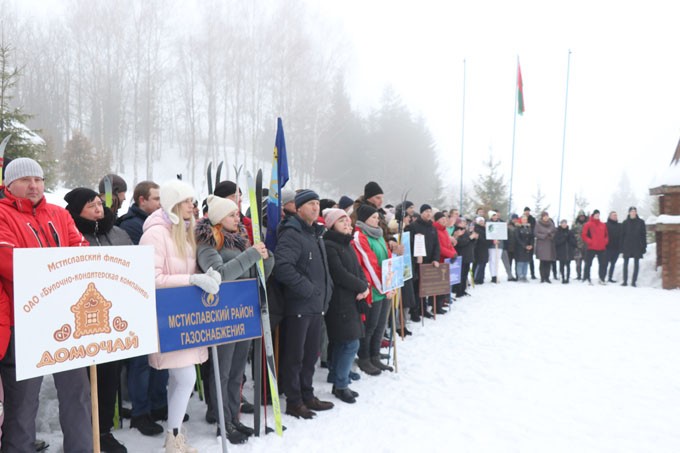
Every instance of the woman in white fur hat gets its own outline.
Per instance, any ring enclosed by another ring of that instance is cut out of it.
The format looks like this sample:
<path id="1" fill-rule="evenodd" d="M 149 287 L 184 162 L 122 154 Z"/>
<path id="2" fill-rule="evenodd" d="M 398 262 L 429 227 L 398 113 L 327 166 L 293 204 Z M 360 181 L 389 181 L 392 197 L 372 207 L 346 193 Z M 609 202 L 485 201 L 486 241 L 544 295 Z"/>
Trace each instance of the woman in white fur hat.
<path id="1" fill-rule="evenodd" d="M 196 285 L 208 293 L 217 294 L 222 279 L 218 272 L 208 268 L 205 274 L 196 274 L 196 244 L 193 232 L 194 228 L 193 205 L 194 191 L 192 187 L 179 180 L 171 180 L 160 187 L 160 198 L 161 208 L 150 214 L 144 224 L 140 245 L 150 245 L 154 246 L 156 287 L 160 288 Z M 181 425 L 196 381 L 195 365 L 207 361 L 208 355 L 206 346 L 170 352 L 150 354 L 149 359 L 150 366 L 156 369 L 169 369 L 168 392 L 168 431 L 165 444 L 166 453 L 184 452 L 197 453 L 196 449 L 190 446 L 181 430 Z"/>

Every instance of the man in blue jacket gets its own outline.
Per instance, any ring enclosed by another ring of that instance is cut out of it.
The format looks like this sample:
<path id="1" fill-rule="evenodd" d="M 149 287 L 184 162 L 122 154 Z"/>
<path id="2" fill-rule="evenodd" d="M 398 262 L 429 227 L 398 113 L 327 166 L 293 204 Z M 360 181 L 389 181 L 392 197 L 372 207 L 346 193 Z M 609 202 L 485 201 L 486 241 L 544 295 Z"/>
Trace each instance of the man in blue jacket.
<path id="1" fill-rule="evenodd" d="M 316 361 L 319 355 L 323 317 L 328 308 L 332 292 L 332 281 L 329 273 L 325 246 L 322 238 L 323 227 L 316 223 L 319 216 L 319 196 L 311 190 L 300 190 L 295 197 L 296 214 L 284 218 L 278 229 L 278 241 L 275 253 L 274 277 L 282 285 L 285 302 L 285 327 L 283 339 L 285 353 L 283 357 L 281 375 L 282 388 L 287 398 L 286 413 L 299 418 L 310 419 L 316 415 L 315 411 L 328 410 L 334 406 L 331 402 L 321 401 L 315 396 L 312 383 Z"/>

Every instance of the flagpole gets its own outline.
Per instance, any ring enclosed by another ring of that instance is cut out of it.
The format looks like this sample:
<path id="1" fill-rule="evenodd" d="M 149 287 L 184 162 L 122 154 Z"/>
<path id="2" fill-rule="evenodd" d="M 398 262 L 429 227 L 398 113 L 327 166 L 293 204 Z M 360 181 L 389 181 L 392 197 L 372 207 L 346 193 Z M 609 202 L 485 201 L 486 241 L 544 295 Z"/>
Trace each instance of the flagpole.
<path id="1" fill-rule="evenodd" d="M 519 58 L 517 55 L 517 65 L 516 78 L 515 91 L 514 106 L 513 110 L 514 114 L 513 119 L 512 151 L 511 158 L 511 170 L 509 184 L 508 214 L 508 219 L 512 211 L 512 199 L 514 167 L 515 153 L 515 137 L 516 127 L 517 107 L 519 92 Z"/>
<path id="2" fill-rule="evenodd" d="M 561 220 L 562 195 L 563 189 L 563 179 L 564 169 L 565 151 L 566 133 L 568 98 L 569 87 L 570 67 L 570 63 L 571 51 L 569 48 L 568 53 L 568 60 L 567 71 L 566 84 L 565 97 L 564 118 L 563 129 L 562 152 L 561 160 L 560 183 L 559 197 L 558 212 L 558 221 Z"/>
<path id="3" fill-rule="evenodd" d="M 466 86 L 466 61 L 464 58 L 463 63 L 463 85 L 462 108 L 462 115 L 461 138 L 461 152 L 460 175 L 460 194 L 459 211 L 462 215 L 464 211 L 463 208 L 463 175 L 464 153 L 464 142 L 465 120 L 465 108 Z"/>

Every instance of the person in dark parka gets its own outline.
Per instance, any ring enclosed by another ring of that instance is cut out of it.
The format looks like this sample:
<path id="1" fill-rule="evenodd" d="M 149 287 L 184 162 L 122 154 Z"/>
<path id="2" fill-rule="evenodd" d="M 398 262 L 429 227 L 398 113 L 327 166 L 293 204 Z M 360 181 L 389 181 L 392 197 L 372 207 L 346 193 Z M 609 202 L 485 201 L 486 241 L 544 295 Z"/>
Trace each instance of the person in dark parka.
<path id="1" fill-rule="evenodd" d="M 533 230 L 526 214 L 521 219 L 520 226 L 515 231 L 515 239 L 516 243 L 515 250 L 515 258 L 517 262 L 516 266 L 518 281 L 523 282 L 528 282 L 527 275 L 529 264 L 533 260 L 534 236 Z"/>
<path id="2" fill-rule="evenodd" d="M 427 204 L 423 204 L 420 208 L 420 216 L 413 222 L 408 225 L 405 230 L 410 232 L 411 251 L 414 255 L 415 238 L 418 233 L 424 236 L 426 255 L 422 257 L 418 257 L 412 256 L 413 274 L 413 284 L 415 296 L 419 298 L 419 264 L 427 264 L 434 263 L 438 266 L 440 255 L 440 248 L 438 235 L 436 230 L 433 225 L 433 214 L 431 206 Z M 420 322 L 420 308 L 417 306 L 411 308 L 411 320 L 415 322 Z M 426 312 L 427 317 L 433 316 Z"/>
<path id="3" fill-rule="evenodd" d="M 556 233 L 554 242 L 556 248 L 557 260 L 559 261 L 560 273 L 562 283 L 566 284 L 569 283 L 570 275 L 570 262 L 574 257 L 577 246 L 576 238 L 573 232 L 569 227 L 567 219 L 562 219 Z"/>
<path id="4" fill-rule="evenodd" d="M 634 267 L 631 284 L 635 288 L 638 275 L 639 267 L 639 261 L 646 252 L 646 247 L 647 243 L 646 236 L 646 228 L 644 220 L 638 217 L 636 207 L 630 207 L 627 219 L 622 223 L 621 242 L 621 248 L 624 260 L 623 271 L 623 279 L 622 286 L 627 286 L 628 274 L 628 262 L 631 257 L 634 261 Z"/>
<path id="5" fill-rule="evenodd" d="M 87 188 L 76 188 L 67 193 L 64 198 L 67 203 L 66 209 L 71 215 L 78 229 L 92 246 L 114 246 L 133 245 L 129 235 L 122 229 L 114 225 L 115 221 L 115 216 L 113 211 L 104 205 L 97 192 Z M 117 360 L 97 365 L 97 376 L 98 398 L 100 443 L 102 451 L 120 453 L 124 453 L 128 450 L 114 438 L 111 432 L 113 427 L 116 399 L 120 382 L 120 376 L 122 361 Z"/>
<path id="6" fill-rule="evenodd" d="M 474 258 L 474 248 L 476 243 L 477 233 L 469 232 L 467 228 L 467 220 L 461 217 L 457 221 L 453 235 L 457 242 L 455 246 L 458 255 L 462 258 L 461 271 L 461 282 L 453 287 L 456 297 L 462 297 L 469 294 L 466 290 L 469 271 Z"/>
<path id="7" fill-rule="evenodd" d="M 324 235 L 328 258 L 329 271 L 334 283 L 333 292 L 325 320 L 332 352 L 329 367 L 329 379 L 333 384 L 332 393 L 344 402 L 354 403 L 358 395 L 349 388 L 350 379 L 349 375 L 353 361 L 359 348 L 359 339 L 364 336 L 364 327 L 362 318 L 368 311 L 367 299 L 370 295 L 369 287 L 356 255 L 351 245 L 352 237 L 351 219 L 343 209 L 327 209 L 324 213 L 324 219 L 328 230 Z"/>
<path id="8" fill-rule="evenodd" d="M 620 253 L 621 241 L 621 230 L 622 224 L 618 222 L 618 217 L 616 212 L 612 211 L 609 215 L 606 225 L 609 238 L 605 251 L 608 273 L 608 282 L 613 283 L 617 282 L 613 280 L 613 273 Z"/>
<path id="9" fill-rule="evenodd" d="M 483 217 L 477 217 L 475 220 L 474 231 L 477 235 L 477 240 L 475 244 L 474 251 L 473 276 L 475 284 L 484 284 L 485 268 L 489 258 L 489 249 L 487 243 L 485 221 Z"/>
<path id="10" fill-rule="evenodd" d="M 332 280 L 329 273 L 325 246 L 322 236 L 324 227 L 316 223 L 319 213 L 319 195 L 310 190 L 300 190 L 295 197 L 296 214 L 284 218 L 277 230 L 278 240 L 275 256 L 274 278 L 282 285 L 285 302 L 284 308 L 286 328 L 283 340 L 285 348 L 282 364 L 282 388 L 287 398 L 286 413 L 299 418 L 310 419 L 316 415 L 315 411 L 331 409 L 334 405 L 330 402 L 321 401 L 314 395 L 313 378 L 316 362 L 320 353 L 321 335 L 321 324 L 332 294 Z"/>

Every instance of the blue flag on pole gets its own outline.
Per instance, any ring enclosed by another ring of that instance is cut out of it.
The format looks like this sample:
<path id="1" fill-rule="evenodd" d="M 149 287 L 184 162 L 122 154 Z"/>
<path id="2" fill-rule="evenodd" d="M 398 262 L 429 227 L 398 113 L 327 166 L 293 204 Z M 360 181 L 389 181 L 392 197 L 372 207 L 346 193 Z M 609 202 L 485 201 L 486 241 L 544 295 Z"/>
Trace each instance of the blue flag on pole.
<path id="1" fill-rule="evenodd" d="M 265 240 L 267 248 L 271 251 L 275 251 L 277 240 L 277 228 L 281 218 L 281 190 L 289 180 L 289 175 L 285 139 L 281 118 L 277 119 L 277 130 L 274 150 L 270 183 L 267 207 L 267 232 Z"/>

